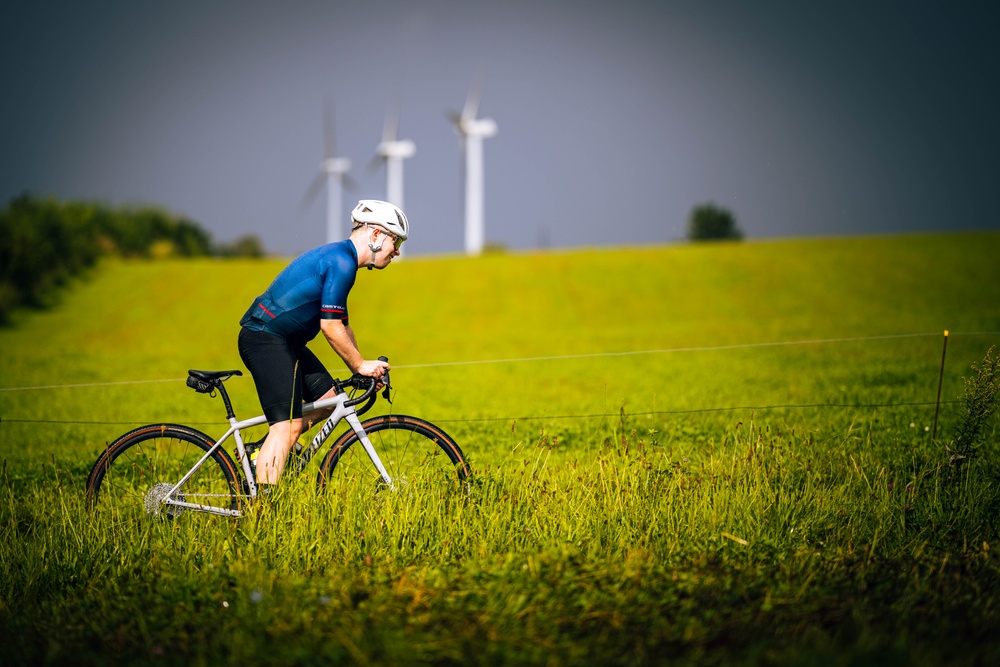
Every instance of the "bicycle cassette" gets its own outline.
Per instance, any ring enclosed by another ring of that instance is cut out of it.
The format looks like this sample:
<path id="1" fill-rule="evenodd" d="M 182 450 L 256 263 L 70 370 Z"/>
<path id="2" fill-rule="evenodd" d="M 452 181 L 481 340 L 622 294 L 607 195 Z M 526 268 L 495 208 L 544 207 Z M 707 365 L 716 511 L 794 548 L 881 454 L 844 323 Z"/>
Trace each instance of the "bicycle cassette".
<path id="1" fill-rule="evenodd" d="M 155 517 L 160 517 L 161 513 L 168 518 L 174 519 L 183 511 L 183 507 L 171 504 L 164 504 L 173 485 L 169 483 L 158 483 L 151 488 L 144 497 L 144 507 L 147 513 Z M 178 495 L 175 499 L 183 501 L 183 496 Z"/>

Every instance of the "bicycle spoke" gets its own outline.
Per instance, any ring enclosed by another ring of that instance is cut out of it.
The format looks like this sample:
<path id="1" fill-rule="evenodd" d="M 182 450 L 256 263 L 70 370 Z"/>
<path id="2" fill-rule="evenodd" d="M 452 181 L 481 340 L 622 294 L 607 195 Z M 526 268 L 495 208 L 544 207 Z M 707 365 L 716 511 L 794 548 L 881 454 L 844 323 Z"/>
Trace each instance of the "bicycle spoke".
<path id="1" fill-rule="evenodd" d="M 116 441 L 108 449 L 98 466 L 105 468 L 93 471 L 88 482 L 88 492 L 91 503 L 96 503 L 98 511 L 127 520 L 148 514 L 173 518 L 190 509 L 169 503 L 169 499 L 215 509 L 233 509 L 236 503 L 236 476 L 231 463 L 218 451 L 202 463 L 178 489 L 170 493 L 180 480 L 191 471 L 213 446 L 207 437 L 178 427 L 164 427 L 140 428 Z"/>
<path id="2" fill-rule="evenodd" d="M 454 491 L 469 472 L 460 449 L 446 436 L 440 435 L 440 430 L 421 420 L 397 415 L 377 418 L 365 422 L 363 426 L 379 458 L 393 482 L 393 488 L 400 489 L 406 487 L 434 493 Z M 354 433 L 348 433 L 335 444 L 321 466 L 320 485 L 342 490 L 358 483 L 368 484 L 381 478 Z"/>

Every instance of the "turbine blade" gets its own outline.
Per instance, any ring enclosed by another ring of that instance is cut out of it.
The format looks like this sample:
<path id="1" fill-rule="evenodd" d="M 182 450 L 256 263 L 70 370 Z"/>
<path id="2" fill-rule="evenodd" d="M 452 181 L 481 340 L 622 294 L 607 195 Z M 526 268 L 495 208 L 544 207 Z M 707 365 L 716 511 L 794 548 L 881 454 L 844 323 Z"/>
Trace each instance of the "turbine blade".
<path id="1" fill-rule="evenodd" d="M 327 101 L 324 106 L 324 158 L 331 158 L 336 157 L 335 123 L 333 106 L 331 102 Z"/>
<path id="2" fill-rule="evenodd" d="M 345 190 L 350 191 L 357 191 L 359 188 L 359 183 L 352 177 L 346 173 L 342 177 L 342 183 Z"/>
<path id="3" fill-rule="evenodd" d="M 322 190 L 325 183 L 326 176 L 323 172 L 319 172 L 310 184 L 300 204 L 300 207 L 303 211 L 309 208 L 320 192 Z"/>
<path id="4" fill-rule="evenodd" d="M 365 171 L 368 174 L 372 174 L 377 171 L 378 171 L 386 159 L 382 155 L 375 154 L 366 166 Z"/>
<path id="5" fill-rule="evenodd" d="M 476 77 L 467 96 L 466 102 L 461 115 L 462 119 L 472 119 L 476 118 L 481 100 L 482 92 L 485 82 L 485 76 L 481 74 Z"/>
<path id="6" fill-rule="evenodd" d="M 400 111 L 400 106 L 398 101 L 388 107 L 383 129 L 382 142 L 392 142 L 396 141 L 398 134 L 398 130 Z"/>
<path id="7" fill-rule="evenodd" d="M 446 114 L 448 120 L 453 126 L 456 132 L 460 137 L 463 147 L 466 134 L 464 119 L 458 112 L 452 111 L 447 111 Z"/>

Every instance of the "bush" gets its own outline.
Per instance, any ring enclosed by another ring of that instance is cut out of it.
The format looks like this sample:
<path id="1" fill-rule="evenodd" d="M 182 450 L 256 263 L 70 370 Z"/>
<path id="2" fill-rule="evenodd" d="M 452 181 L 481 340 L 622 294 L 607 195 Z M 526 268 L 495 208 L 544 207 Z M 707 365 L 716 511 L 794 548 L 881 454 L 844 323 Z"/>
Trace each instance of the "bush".
<path id="1" fill-rule="evenodd" d="M 266 254 L 262 243 L 258 237 L 254 235 L 246 235 L 237 239 L 230 243 L 217 245 L 215 249 L 214 254 L 221 257 L 235 257 L 262 258 Z"/>
<path id="2" fill-rule="evenodd" d="M 198 223 L 156 207 L 113 208 L 104 204 L 89 202 L 65 202 L 23 194 L 11 200 L 7 208 L 0 211 L 0 324 L 8 322 L 12 311 L 18 307 L 44 307 L 49 305 L 56 292 L 71 279 L 95 264 L 101 255 L 148 258 L 175 256 L 187 257 L 213 255 L 211 236 Z M 247 237 L 235 244 L 241 256 L 263 256 L 263 250 L 258 240 Z"/>
<path id="3" fill-rule="evenodd" d="M 34 199 L 24 195 L 12 200 L 8 208 L 0 212 L 0 285 L 3 285 L 0 301 L 0 321 L 6 321 L 11 309 L 18 306 L 42 307 L 48 304 L 55 289 L 64 285 L 71 278 L 95 263 L 100 252 L 84 211 L 79 206 L 63 206 L 53 201 Z"/>
<path id="4" fill-rule="evenodd" d="M 977 452 L 977 444 L 983 434 L 985 425 L 998 406 L 998 393 L 1000 393 L 1000 357 L 993 357 L 994 347 L 991 346 L 981 364 L 973 364 L 972 369 L 976 374 L 968 378 L 963 378 L 965 393 L 965 418 L 957 430 L 954 441 L 948 446 L 949 462 L 952 467 L 957 467 L 965 460 L 973 458 Z"/>
<path id="5" fill-rule="evenodd" d="M 695 207 L 689 215 L 687 223 L 687 234 L 689 239 L 693 241 L 724 240 L 738 240 L 743 238 L 742 231 L 738 228 L 735 217 L 732 212 L 713 203 L 706 203 Z"/>

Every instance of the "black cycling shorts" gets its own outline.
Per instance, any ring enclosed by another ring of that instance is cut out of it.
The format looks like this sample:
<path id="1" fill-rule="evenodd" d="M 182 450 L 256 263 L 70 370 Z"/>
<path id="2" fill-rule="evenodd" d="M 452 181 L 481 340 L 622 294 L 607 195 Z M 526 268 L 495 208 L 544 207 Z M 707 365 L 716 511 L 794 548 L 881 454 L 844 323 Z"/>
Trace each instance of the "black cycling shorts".
<path id="1" fill-rule="evenodd" d="M 305 345 L 297 346 L 280 337 L 267 333 L 241 328 L 238 340 L 238 349 L 241 358 L 253 377 L 262 408 L 269 424 L 301 418 L 301 401 L 311 402 L 317 400 L 333 388 L 333 378 L 317 357 Z"/>

